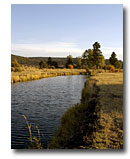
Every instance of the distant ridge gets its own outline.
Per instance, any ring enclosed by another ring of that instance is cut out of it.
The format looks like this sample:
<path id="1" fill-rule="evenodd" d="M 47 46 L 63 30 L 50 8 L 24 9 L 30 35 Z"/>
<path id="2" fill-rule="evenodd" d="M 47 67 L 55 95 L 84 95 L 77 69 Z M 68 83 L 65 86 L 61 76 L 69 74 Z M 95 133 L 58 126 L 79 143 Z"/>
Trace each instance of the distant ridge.
<path id="1" fill-rule="evenodd" d="M 48 57 L 27 57 L 19 56 L 12 54 L 11 55 L 11 61 L 14 61 L 15 58 L 21 65 L 25 65 L 29 66 L 30 65 L 35 66 L 39 65 L 39 62 L 42 61 L 47 61 L 48 59 Z M 52 60 L 56 61 L 56 63 L 57 61 L 59 65 L 65 65 L 67 60 L 67 58 L 56 57 L 52 57 Z M 73 58 L 74 62 L 76 58 Z"/>

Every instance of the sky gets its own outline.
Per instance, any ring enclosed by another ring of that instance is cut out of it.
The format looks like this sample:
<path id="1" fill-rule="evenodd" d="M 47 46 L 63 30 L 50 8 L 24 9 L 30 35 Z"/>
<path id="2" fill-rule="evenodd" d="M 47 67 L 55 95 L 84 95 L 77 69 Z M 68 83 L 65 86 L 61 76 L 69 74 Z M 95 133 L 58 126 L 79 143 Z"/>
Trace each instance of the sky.
<path id="1" fill-rule="evenodd" d="M 11 9 L 11 53 L 17 55 L 28 57 L 65 57 L 69 55 L 76 57 L 82 56 L 83 52 L 88 49 L 92 48 L 92 46 L 96 41 L 100 43 L 102 52 L 105 58 L 109 58 L 112 52 L 114 52 L 117 54 L 117 58 L 123 60 L 123 5 L 119 4 L 96 4 L 89 5 L 87 4 L 80 5 L 72 4 L 65 5 L 49 4 L 12 4 Z"/>

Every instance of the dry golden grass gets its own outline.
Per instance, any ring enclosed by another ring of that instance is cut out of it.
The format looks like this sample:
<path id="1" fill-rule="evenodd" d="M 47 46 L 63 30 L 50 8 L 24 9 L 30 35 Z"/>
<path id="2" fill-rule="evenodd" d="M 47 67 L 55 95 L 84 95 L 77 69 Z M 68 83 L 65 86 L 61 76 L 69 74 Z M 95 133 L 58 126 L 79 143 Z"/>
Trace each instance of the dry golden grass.
<path id="1" fill-rule="evenodd" d="M 96 130 L 93 134 L 93 147 L 97 149 L 119 149 L 123 148 L 123 73 L 121 72 L 119 73 L 101 73 L 91 78 L 98 80 L 97 81 L 96 85 L 98 86 L 100 90 L 98 96 L 98 98 L 99 104 L 96 106 L 100 108 L 100 110 L 98 113 L 98 121 L 96 121 Z"/>
<path id="2" fill-rule="evenodd" d="M 36 127 L 38 134 L 38 138 L 32 134 L 31 125 L 31 123 L 30 125 L 25 115 L 23 115 L 21 116 L 25 119 L 25 123 L 26 122 L 30 137 L 29 138 L 29 147 L 27 148 L 32 149 L 42 149 L 43 147 L 42 146 L 40 132 L 37 126 Z"/>
<path id="3" fill-rule="evenodd" d="M 35 80 L 43 78 L 52 77 L 58 76 L 69 75 L 77 75 L 85 73 L 87 71 L 84 69 L 40 69 L 36 67 L 32 67 L 22 66 L 21 68 L 21 72 L 11 72 L 11 83 L 22 82 L 26 81 Z"/>

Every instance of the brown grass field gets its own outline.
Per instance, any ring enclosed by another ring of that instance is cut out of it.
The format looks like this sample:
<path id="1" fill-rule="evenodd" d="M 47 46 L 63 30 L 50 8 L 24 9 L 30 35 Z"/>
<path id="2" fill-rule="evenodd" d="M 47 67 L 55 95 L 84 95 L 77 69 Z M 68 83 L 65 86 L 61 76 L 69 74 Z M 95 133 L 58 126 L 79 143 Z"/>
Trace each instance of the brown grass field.
<path id="1" fill-rule="evenodd" d="M 97 131 L 93 132 L 93 144 L 94 148 L 99 149 L 122 149 L 123 147 L 123 74 L 122 72 L 120 73 L 101 73 L 94 76 L 90 78 L 93 79 L 97 80 L 96 85 L 97 85 L 99 89 L 98 96 L 98 100 L 97 109 L 101 110 L 97 112 L 98 119 L 95 124 L 96 130 Z"/>

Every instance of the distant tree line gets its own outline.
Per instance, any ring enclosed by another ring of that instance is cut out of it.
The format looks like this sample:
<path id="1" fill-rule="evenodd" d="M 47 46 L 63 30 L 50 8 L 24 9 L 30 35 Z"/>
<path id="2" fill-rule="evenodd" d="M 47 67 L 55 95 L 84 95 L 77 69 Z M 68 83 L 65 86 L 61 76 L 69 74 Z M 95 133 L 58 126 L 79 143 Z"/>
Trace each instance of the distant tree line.
<path id="1" fill-rule="evenodd" d="M 17 71 L 17 70 L 20 71 L 20 64 L 26 64 L 32 65 L 30 64 L 37 66 L 38 64 L 40 69 L 47 68 L 66 68 L 71 69 L 75 68 L 80 69 L 84 68 L 87 69 L 91 69 L 108 68 L 106 66 L 110 65 L 115 68 L 120 69 L 124 68 L 123 67 L 123 63 L 120 59 L 119 61 L 115 52 L 112 52 L 112 53 L 109 59 L 105 59 L 103 55 L 101 50 L 101 46 L 99 42 L 95 42 L 92 49 L 85 50 L 81 57 L 79 57 L 73 58 L 72 55 L 67 56 L 67 58 L 63 58 L 39 57 L 35 57 L 29 58 L 12 55 L 11 56 L 12 63 L 11 64 L 11 69 Z"/>
<path id="2" fill-rule="evenodd" d="M 58 64 L 55 60 L 54 62 L 51 57 L 49 57 L 47 62 L 45 61 L 40 61 L 39 66 L 40 69 L 45 68 L 58 68 Z"/>
<path id="3" fill-rule="evenodd" d="M 71 55 L 67 56 L 67 60 L 68 59 L 66 64 L 66 68 L 70 68 L 71 65 L 71 68 L 79 68 L 77 69 L 83 68 L 94 69 L 98 69 L 107 68 L 104 66 L 108 65 L 112 65 L 108 67 L 113 67 L 118 69 L 122 69 L 123 67 L 123 63 L 120 59 L 119 61 L 116 56 L 117 56 L 115 52 L 112 52 L 111 57 L 107 60 L 106 61 L 103 55 L 101 49 L 100 51 L 101 46 L 100 43 L 96 42 L 93 45 L 93 49 L 91 49 L 85 50 L 85 51 L 82 56 L 83 57 L 77 57 L 74 64 L 73 59 Z"/>

